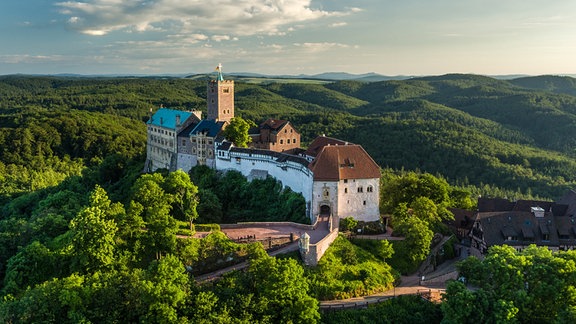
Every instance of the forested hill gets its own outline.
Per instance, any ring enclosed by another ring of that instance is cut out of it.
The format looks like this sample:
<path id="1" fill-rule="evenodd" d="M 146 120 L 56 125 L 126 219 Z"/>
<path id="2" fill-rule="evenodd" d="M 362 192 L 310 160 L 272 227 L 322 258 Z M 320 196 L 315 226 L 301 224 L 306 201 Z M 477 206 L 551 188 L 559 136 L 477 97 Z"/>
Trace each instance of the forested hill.
<path id="1" fill-rule="evenodd" d="M 259 122 L 269 117 L 289 119 L 302 133 L 304 143 L 321 134 L 340 138 L 363 145 L 382 167 L 417 169 L 445 176 L 450 182 L 477 186 L 490 185 L 555 199 L 569 188 L 575 187 L 576 171 L 576 83 L 574 78 L 552 76 L 524 78 L 506 81 L 481 76 L 452 74 L 440 76 L 368 83 L 353 81 L 341 81 L 330 83 L 301 82 L 258 84 L 236 81 L 236 110 L 238 115 Z M 77 174 L 83 166 L 100 161 L 111 155 L 126 156 L 141 164 L 145 146 L 145 121 L 151 108 L 155 109 L 161 105 L 179 109 L 205 109 L 205 81 L 173 78 L 73 78 L 6 76 L 0 78 L 0 174 L 2 181 L 0 192 L 4 196 L 52 184 L 71 174 Z M 27 175 L 25 180 L 11 174 L 14 170 Z"/>

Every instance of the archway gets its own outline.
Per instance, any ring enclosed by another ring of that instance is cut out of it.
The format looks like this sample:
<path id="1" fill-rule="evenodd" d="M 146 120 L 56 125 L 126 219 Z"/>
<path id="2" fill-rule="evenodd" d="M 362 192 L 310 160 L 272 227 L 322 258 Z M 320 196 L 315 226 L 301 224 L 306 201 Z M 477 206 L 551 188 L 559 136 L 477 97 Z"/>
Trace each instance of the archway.
<path id="1" fill-rule="evenodd" d="M 329 216 L 331 214 L 331 210 L 330 206 L 326 205 L 321 205 L 320 208 L 320 215 L 325 216 Z"/>

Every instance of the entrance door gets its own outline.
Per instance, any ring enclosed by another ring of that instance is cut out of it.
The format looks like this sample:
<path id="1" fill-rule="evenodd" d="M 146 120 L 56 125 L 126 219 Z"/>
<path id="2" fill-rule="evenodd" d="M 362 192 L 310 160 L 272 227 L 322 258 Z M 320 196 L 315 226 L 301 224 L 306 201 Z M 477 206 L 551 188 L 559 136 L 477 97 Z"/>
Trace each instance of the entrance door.
<path id="1" fill-rule="evenodd" d="M 322 205 L 320 208 L 320 214 L 323 215 L 330 215 L 331 213 L 331 211 L 330 206 L 326 205 Z"/>

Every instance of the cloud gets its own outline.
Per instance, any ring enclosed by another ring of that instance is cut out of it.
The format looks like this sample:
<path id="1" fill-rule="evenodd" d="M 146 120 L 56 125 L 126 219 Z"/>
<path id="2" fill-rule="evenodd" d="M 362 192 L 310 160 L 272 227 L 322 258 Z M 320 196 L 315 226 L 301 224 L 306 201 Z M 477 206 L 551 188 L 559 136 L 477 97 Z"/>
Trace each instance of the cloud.
<path id="1" fill-rule="evenodd" d="M 359 11 L 359 8 L 350 8 L 345 11 L 329 11 L 313 8 L 311 4 L 312 0 L 215 0 L 211 1 L 181 0 L 86 0 L 58 2 L 56 6 L 60 7 L 60 13 L 69 17 L 68 24 L 70 28 L 89 35 L 105 35 L 113 31 L 136 32 L 151 31 L 165 31 L 175 33 L 199 33 L 244 36 L 264 34 L 273 35 L 281 34 L 295 24 L 320 19 L 326 17 L 340 17 Z"/>
<path id="2" fill-rule="evenodd" d="M 347 25 L 347 23 L 345 22 L 336 22 L 338 23 L 333 23 L 329 26 L 332 27 L 342 27 Z"/>
<path id="3" fill-rule="evenodd" d="M 59 55 L 35 55 L 23 54 L 21 55 L 0 55 L 0 63 L 13 64 L 41 64 L 57 62 L 65 61 L 67 59 L 63 56 Z"/>
<path id="4" fill-rule="evenodd" d="M 325 42 L 315 43 L 308 42 L 306 43 L 295 43 L 293 44 L 294 46 L 302 48 L 310 52 L 318 52 L 325 51 L 336 48 L 350 48 L 351 46 L 346 44 Z"/>
<path id="5" fill-rule="evenodd" d="M 229 40 L 232 38 L 228 35 L 214 35 L 210 38 L 214 41 L 219 42 Z"/>

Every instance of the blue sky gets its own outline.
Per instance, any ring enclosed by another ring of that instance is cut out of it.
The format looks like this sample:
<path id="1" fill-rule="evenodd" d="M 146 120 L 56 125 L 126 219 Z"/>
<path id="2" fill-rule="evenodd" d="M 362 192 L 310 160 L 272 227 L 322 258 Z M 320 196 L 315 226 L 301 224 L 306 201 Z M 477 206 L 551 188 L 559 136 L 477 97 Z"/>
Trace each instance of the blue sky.
<path id="1" fill-rule="evenodd" d="M 0 4 L 0 74 L 28 73 L 134 74 L 193 73 L 211 72 L 218 63 L 222 63 L 224 72 L 248 72 L 272 74 L 312 74 L 325 72 L 376 73 L 387 75 L 436 75 L 448 73 L 505 74 L 576 74 L 576 0 L 316 0 L 207 0 L 2 0 Z"/>

